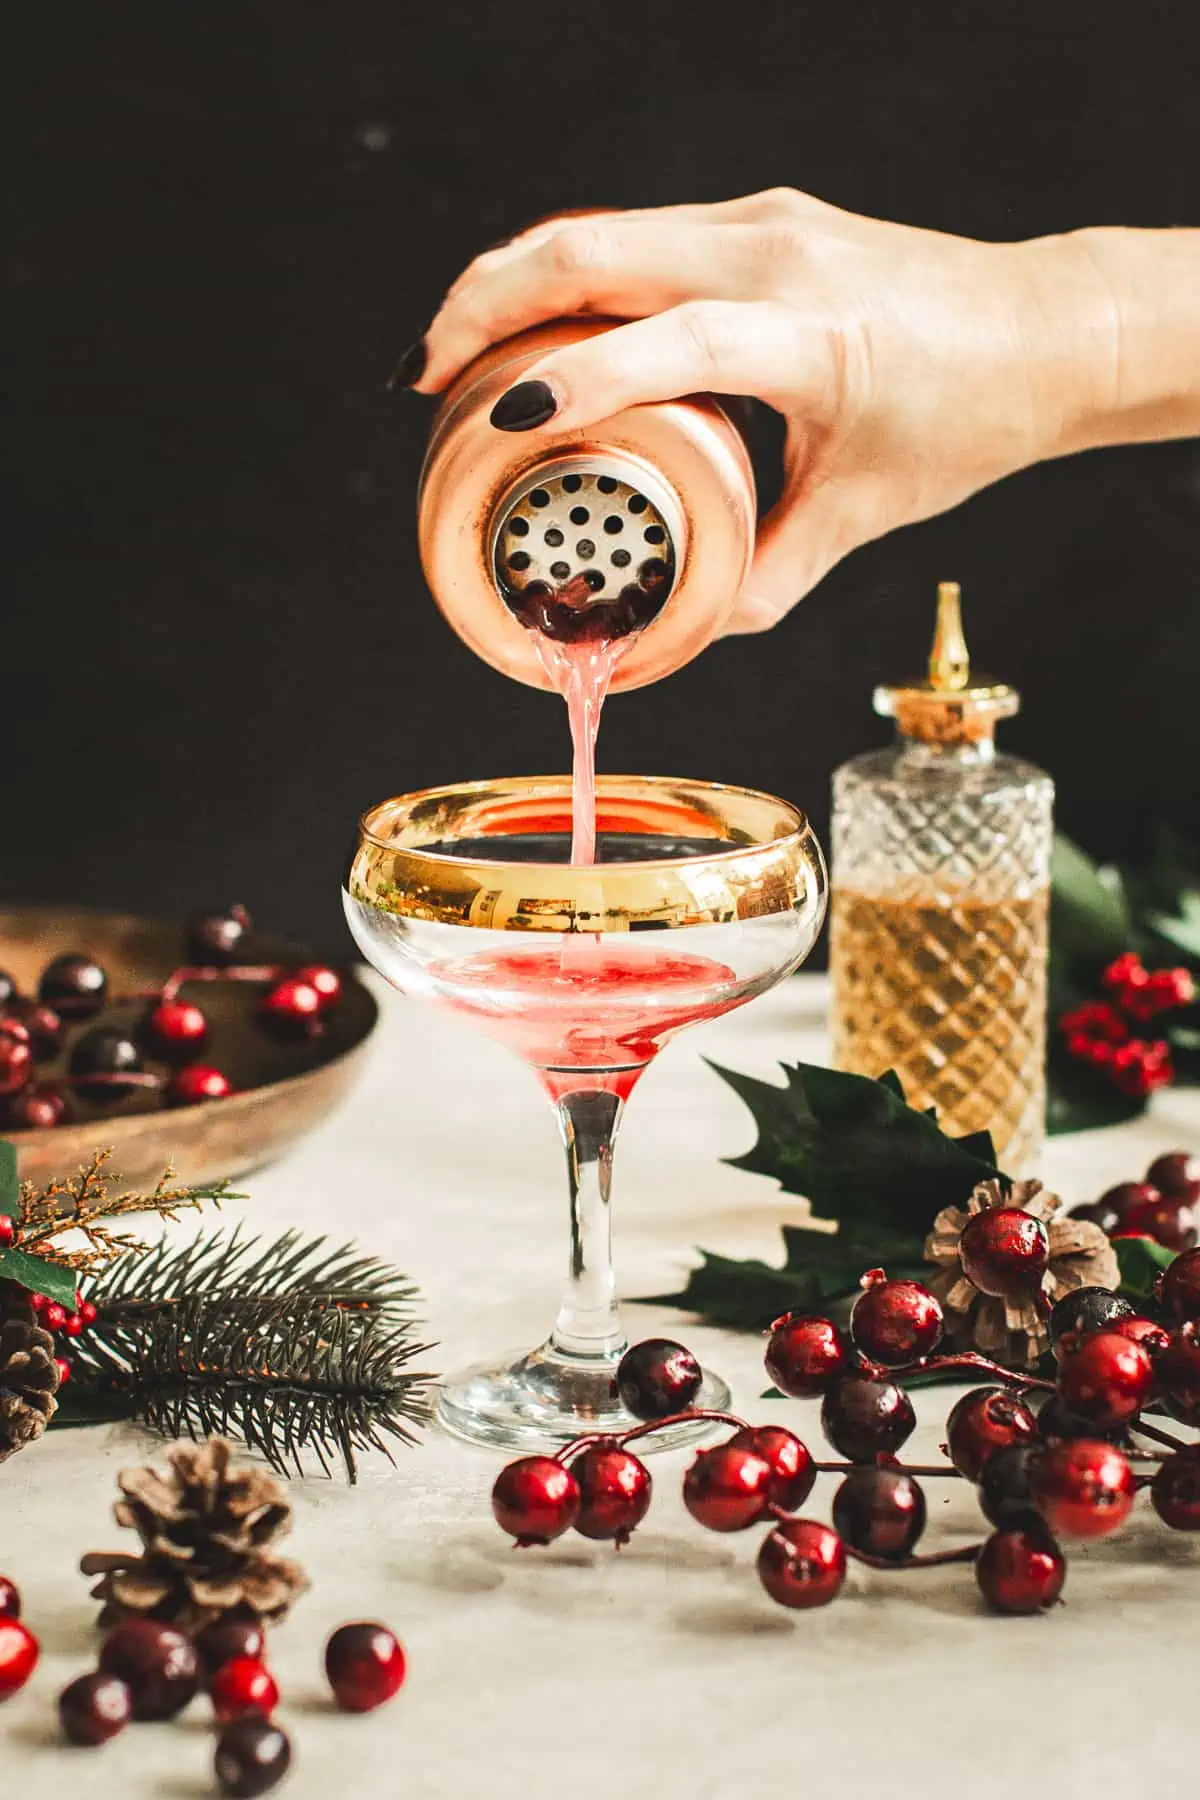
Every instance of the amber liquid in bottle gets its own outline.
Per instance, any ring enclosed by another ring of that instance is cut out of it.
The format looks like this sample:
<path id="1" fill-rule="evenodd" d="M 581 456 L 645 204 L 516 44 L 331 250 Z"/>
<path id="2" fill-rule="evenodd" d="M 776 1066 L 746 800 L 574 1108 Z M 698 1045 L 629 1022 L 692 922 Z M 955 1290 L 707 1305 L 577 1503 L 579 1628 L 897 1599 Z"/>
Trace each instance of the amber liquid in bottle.
<path id="1" fill-rule="evenodd" d="M 995 749 L 994 723 L 1018 709 L 1013 689 L 971 677 L 960 621 L 958 587 L 943 583 L 928 681 L 877 692 L 876 709 L 897 719 L 896 742 L 844 764 L 834 778 L 831 932 L 832 1034 L 836 1067 L 875 1078 L 893 1068 L 913 1108 L 935 1108 L 942 1128 L 956 1136 L 982 1130 L 991 1132 L 1000 1166 L 1012 1175 L 1028 1170 L 1040 1149 L 1044 1128 L 1049 886 L 1053 784 L 1040 769 Z"/>

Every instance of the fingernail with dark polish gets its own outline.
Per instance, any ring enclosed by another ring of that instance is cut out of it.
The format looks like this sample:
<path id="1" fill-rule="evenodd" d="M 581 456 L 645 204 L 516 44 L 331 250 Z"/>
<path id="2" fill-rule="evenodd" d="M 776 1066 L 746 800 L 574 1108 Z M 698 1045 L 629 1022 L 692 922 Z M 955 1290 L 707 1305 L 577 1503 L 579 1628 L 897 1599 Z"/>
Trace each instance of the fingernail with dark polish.
<path id="1" fill-rule="evenodd" d="M 386 391 L 410 388 L 423 374 L 427 359 L 426 341 L 423 336 L 415 341 L 400 357 L 386 384 Z"/>
<path id="2" fill-rule="evenodd" d="M 493 426 L 503 431 L 523 431 L 542 426 L 558 412 L 558 402 L 549 384 L 541 380 L 529 380 L 517 384 L 502 395 L 491 410 L 490 421 Z"/>

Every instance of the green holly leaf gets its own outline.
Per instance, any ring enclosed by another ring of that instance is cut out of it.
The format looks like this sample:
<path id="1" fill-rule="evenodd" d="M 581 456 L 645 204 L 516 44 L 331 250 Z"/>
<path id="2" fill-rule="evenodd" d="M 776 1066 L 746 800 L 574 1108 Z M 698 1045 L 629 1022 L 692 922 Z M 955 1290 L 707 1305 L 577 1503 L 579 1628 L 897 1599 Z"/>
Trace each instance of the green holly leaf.
<path id="1" fill-rule="evenodd" d="M 811 1065 L 784 1066 L 785 1088 L 712 1065 L 749 1106 L 758 1129 L 758 1141 L 748 1153 L 730 1160 L 730 1165 L 774 1178 L 785 1191 L 807 1197 L 815 1216 L 835 1219 L 861 1241 L 878 1242 L 881 1229 L 922 1237 L 945 1205 L 962 1204 L 978 1182 L 999 1177 L 990 1140 L 980 1133 L 959 1141 L 946 1136 L 931 1117 L 906 1105 L 894 1076 L 883 1082 Z"/>
<path id="2" fill-rule="evenodd" d="M 14 1282 L 32 1292 L 42 1292 L 69 1310 L 73 1310 L 77 1284 L 75 1272 L 16 1248 L 10 1248 L 0 1252 L 0 1279 Z"/>
<path id="3" fill-rule="evenodd" d="M 10 1217 L 18 1217 L 20 1210 L 20 1188 L 16 1148 L 10 1141 L 0 1139 L 0 1214 Z"/>
<path id="4" fill-rule="evenodd" d="M 1144 1300 L 1152 1294 L 1160 1273 L 1174 1261 L 1176 1253 L 1147 1237 L 1125 1237 L 1113 1239 L 1113 1244 L 1120 1270 L 1120 1286 L 1118 1291 L 1126 1298 L 1135 1302 Z"/>
<path id="5" fill-rule="evenodd" d="M 1055 835 L 1051 866 L 1051 942 L 1053 958 L 1107 962 L 1128 947 L 1133 929 L 1129 900 L 1119 871 L 1098 865 L 1067 837 Z"/>
<path id="6" fill-rule="evenodd" d="M 1147 912 L 1145 920 L 1147 927 L 1174 949 L 1200 962 L 1200 892 L 1189 890 L 1180 896 L 1175 915 L 1157 911 Z"/>

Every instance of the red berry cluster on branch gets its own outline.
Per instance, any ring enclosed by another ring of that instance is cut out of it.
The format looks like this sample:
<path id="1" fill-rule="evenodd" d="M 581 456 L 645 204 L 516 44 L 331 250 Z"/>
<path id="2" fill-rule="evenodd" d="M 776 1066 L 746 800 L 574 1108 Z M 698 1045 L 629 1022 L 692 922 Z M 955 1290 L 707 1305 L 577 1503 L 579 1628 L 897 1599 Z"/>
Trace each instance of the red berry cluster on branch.
<path id="1" fill-rule="evenodd" d="M 1169 1046 L 1165 1038 L 1146 1038 L 1141 1029 L 1157 1016 L 1190 1005 L 1196 996 L 1194 979 L 1186 968 L 1178 967 L 1149 971 L 1135 952 L 1129 951 L 1117 958 L 1104 972 L 1101 980 L 1111 999 L 1086 1004 L 1060 1017 L 1059 1024 L 1069 1055 L 1102 1071 L 1121 1092 L 1132 1098 L 1142 1098 L 1175 1080 Z"/>
<path id="2" fill-rule="evenodd" d="M 779 1425 L 755 1427 L 731 1415 L 683 1408 L 667 1413 L 681 1370 L 700 1372 L 687 1349 L 668 1340 L 651 1340 L 628 1351 L 616 1378 L 623 1400 L 644 1423 L 625 1433 L 584 1437 L 553 1455 L 526 1456 L 502 1469 L 492 1493 L 493 1515 L 518 1546 L 545 1545 L 570 1530 L 623 1545 L 649 1509 L 651 1474 L 629 1447 L 641 1437 L 684 1421 L 707 1419 L 733 1428 L 727 1440 L 700 1451 L 685 1474 L 682 1500 L 696 1522 L 722 1534 L 767 1526 L 756 1564 L 762 1587 L 777 1603 L 799 1610 L 828 1604 L 839 1594 L 851 1560 L 879 1569 L 913 1569 L 951 1562 L 970 1563 L 984 1599 L 1002 1613 L 1033 1613 L 1050 1607 L 1061 1593 L 1068 1565 L 1059 1541 L 1106 1537 L 1125 1523 L 1143 1486 L 1162 1522 L 1177 1530 L 1200 1530 L 1200 1444 L 1185 1443 L 1142 1416 L 1154 1402 L 1188 1425 L 1200 1425 L 1200 1248 L 1177 1257 L 1160 1279 L 1153 1319 L 1107 1288 L 1083 1288 L 1058 1301 L 1047 1321 L 1058 1370 L 1054 1381 L 1014 1373 L 971 1352 L 942 1353 L 942 1307 L 923 1285 L 869 1271 L 845 1331 L 827 1317 L 791 1313 L 773 1324 L 765 1352 L 766 1371 L 786 1395 L 821 1400 L 821 1429 L 843 1462 L 817 1462 L 797 1434 Z M 988 1374 L 990 1382 L 961 1396 L 948 1415 L 944 1464 L 912 1468 L 897 1459 L 916 1422 L 903 1377 L 958 1369 Z M 922 1481 L 942 1476 L 970 1480 L 992 1532 L 984 1541 L 928 1554 L 916 1553 L 928 1516 Z M 1038 1246 L 997 1210 L 988 1214 L 989 1236 L 974 1247 L 972 1267 L 988 1292 L 1014 1295 L 1039 1278 Z M 820 1472 L 839 1473 L 830 1523 L 798 1516 Z"/>
<path id="3" fill-rule="evenodd" d="M 1200 1160 L 1182 1151 L 1160 1154 L 1150 1165 L 1141 1181 L 1125 1181 L 1107 1190 L 1097 1202 L 1074 1209 L 1073 1216 L 1093 1221 L 1111 1238 L 1147 1236 L 1171 1251 L 1184 1252 L 1200 1244 Z"/>
<path id="4" fill-rule="evenodd" d="M 66 1120 L 73 1097 L 108 1111 L 139 1090 L 152 1090 L 166 1106 L 182 1106 L 226 1098 L 234 1089 L 225 1071 L 200 1059 L 210 1040 L 210 1023 L 201 1005 L 180 996 L 184 986 L 220 980 L 254 984 L 261 990 L 256 1013 L 265 1030 L 291 1036 L 316 1036 L 342 995 L 342 977 L 326 964 L 310 964 L 293 971 L 277 965 L 238 962 L 251 921 L 242 906 L 190 921 L 184 942 L 190 961 L 179 967 L 156 990 L 132 995 L 111 995 L 108 973 L 96 959 L 78 952 L 57 956 L 41 974 L 36 996 L 22 996 L 13 978 L 0 970 L 0 1094 L 6 1127 L 18 1131 L 51 1129 Z M 146 1008 L 132 1026 L 99 1020 L 106 1008 L 123 1008 L 136 1001 Z M 65 1054 L 66 1066 L 50 1073 L 38 1067 Z M 147 1058 L 166 1064 L 165 1073 L 146 1068 Z"/>

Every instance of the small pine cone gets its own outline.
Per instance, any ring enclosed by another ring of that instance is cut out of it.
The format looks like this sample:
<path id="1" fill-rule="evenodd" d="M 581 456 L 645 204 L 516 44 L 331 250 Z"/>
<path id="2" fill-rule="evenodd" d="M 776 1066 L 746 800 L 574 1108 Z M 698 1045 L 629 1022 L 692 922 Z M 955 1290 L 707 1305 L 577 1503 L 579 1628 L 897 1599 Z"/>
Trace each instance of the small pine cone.
<path id="1" fill-rule="evenodd" d="M 277 1624 L 310 1583 L 298 1563 L 269 1554 L 268 1547 L 291 1528 L 293 1510 L 280 1483 L 266 1471 L 252 1466 L 231 1467 L 231 1446 L 218 1438 L 201 1445 L 181 1444 L 168 1452 L 169 1473 L 146 1468 L 123 1471 L 117 1479 L 123 1495 L 114 1508 L 117 1522 L 138 1532 L 144 1553 L 88 1553 L 80 1565 L 85 1574 L 102 1576 L 92 1595 L 104 1603 L 103 1624 L 132 1616 L 150 1617 L 192 1630 L 233 1613 Z"/>
<path id="2" fill-rule="evenodd" d="M 57 1406 L 55 1395 L 60 1383 L 53 1337 L 17 1308 L 0 1325 L 0 1462 L 40 1437 Z"/>

